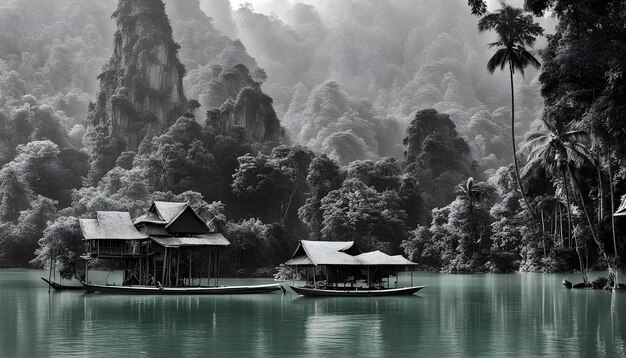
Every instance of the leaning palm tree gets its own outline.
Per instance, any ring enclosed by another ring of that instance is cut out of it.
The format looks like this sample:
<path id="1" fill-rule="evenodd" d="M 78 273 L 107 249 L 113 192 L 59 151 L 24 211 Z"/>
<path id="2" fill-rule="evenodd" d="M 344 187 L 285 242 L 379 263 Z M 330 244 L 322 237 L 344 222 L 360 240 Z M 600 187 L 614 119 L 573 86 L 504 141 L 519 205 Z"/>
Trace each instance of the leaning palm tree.
<path id="1" fill-rule="evenodd" d="M 479 21 L 478 26 L 480 32 L 494 30 L 497 34 L 497 41 L 488 44 L 489 48 L 498 47 L 498 49 L 488 62 L 487 67 L 490 73 L 494 73 L 498 67 L 502 70 L 508 66 L 510 74 L 511 96 L 511 132 L 513 155 L 517 183 L 523 199 L 533 219 L 537 220 L 534 210 L 530 205 L 524 192 L 520 178 L 515 139 L 515 108 L 513 82 L 513 74 L 517 70 L 524 76 L 524 69 L 530 65 L 536 68 L 540 67 L 539 61 L 527 50 L 526 46 L 533 47 L 536 37 L 543 34 L 543 28 L 537 23 L 533 22 L 533 15 L 525 14 L 523 10 L 501 2 L 501 9 L 486 15 Z"/>
<path id="2" fill-rule="evenodd" d="M 587 119 L 589 127 L 594 139 L 594 145 L 599 157 L 604 157 L 605 166 L 608 170 L 608 183 L 611 213 L 615 212 L 614 189 L 612 165 L 612 161 L 613 153 L 623 152 L 626 147 L 626 127 L 623 123 L 622 118 L 623 114 L 626 110 L 626 105 L 624 105 L 620 99 L 621 94 L 606 93 L 599 97 L 593 105 Z M 614 289 L 619 287 L 617 274 L 618 250 L 617 245 L 615 225 L 615 217 L 611 214 L 611 228 L 613 243 L 615 272 Z M 598 161 L 599 184 L 601 188 L 602 178 L 601 172 L 603 168 L 601 160 Z M 621 45 L 617 49 L 621 51 L 626 59 L 626 46 L 620 43 L 617 43 Z M 601 192 L 600 201 L 600 207 L 599 212 L 602 213 L 603 200 Z M 601 219 L 604 216 L 600 214 Z"/>
<path id="3" fill-rule="evenodd" d="M 590 227 L 593 238 L 602 253 L 609 262 L 603 246 L 599 241 L 587 210 L 582 192 L 574 173 L 575 169 L 593 162 L 592 155 L 588 148 L 589 137 L 586 131 L 573 129 L 571 123 L 564 126 L 560 125 L 558 121 L 554 123 L 542 119 L 547 130 L 532 133 L 526 137 L 525 143 L 522 148 L 522 152 L 528 152 L 527 163 L 522 170 L 523 177 L 541 166 L 548 175 L 555 179 L 560 175 L 566 194 L 568 217 L 568 238 L 571 231 L 571 216 L 570 205 L 571 199 L 569 195 L 568 183 L 573 183 L 580 197 L 581 205 Z M 583 280 L 587 283 L 587 278 L 583 263 L 580 247 L 576 239 L 576 250 L 583 275 Z"/>

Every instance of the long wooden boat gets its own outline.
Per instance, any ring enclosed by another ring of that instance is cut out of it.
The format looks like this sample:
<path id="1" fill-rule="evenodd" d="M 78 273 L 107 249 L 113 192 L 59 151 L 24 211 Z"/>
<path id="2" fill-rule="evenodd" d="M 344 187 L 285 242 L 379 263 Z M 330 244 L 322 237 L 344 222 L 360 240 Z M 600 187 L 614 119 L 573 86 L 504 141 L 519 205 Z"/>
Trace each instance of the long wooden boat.
<path id="1" fill-rule="evenodd" d="M 167 295 L 212 295 L 219 294 L 223 295 L 230 294 L 257 294 L 274 292 L 281 289 L 281 284 L 275 284 L 256 285 L 244 286 L 228 286 L 206 287 L 166 287 L 144 286 L 99 285 L 82 282 L 85 291 L 89 293 L 134 294 Z"/>
<path id="2" fill-rule="evenodd" d="M 75 285 L 63 285 L 47 279 L 43 277 L 40 278 L 45 282 L 51 287 L 56 290 L 84 290 L 84 288 L 81 284 L 81 286 Z"/>
<path id="3" fill-rule="evenodd" d="M 361 289 L 357 290 L 353 289 L 348 290 L 334 289 L 325 289 L 290 286 L 298 294 L 305 296 L 321 296 L 344 297 L 363 297 L 386 296 L 407 295 L 411 295 L 424 288 L 426 286 L 418 286 L 398 288 L 380 289 Z"/>

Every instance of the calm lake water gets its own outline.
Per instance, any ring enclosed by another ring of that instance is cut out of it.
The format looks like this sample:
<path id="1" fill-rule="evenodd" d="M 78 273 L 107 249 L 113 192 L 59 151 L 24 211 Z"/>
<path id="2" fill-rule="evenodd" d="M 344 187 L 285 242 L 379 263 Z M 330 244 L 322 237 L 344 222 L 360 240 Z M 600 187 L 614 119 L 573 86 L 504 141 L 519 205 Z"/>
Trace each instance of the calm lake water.
<path id="1" fill-rule="evenodd" d="M 277 357 L 329 357 L 333 356 L 370 357 L 431 357 L 436 356 L 517 357 L 626 356 L 626 292 L 615 293 L 589 290 L 565 290 L 560 284 L 564 274 L 451 275 L 416 272 L 414 282 L 429 286 L 414 296 L 370 298 L 300 298 L 292 292 L 242 296 L 130 296 L 95 294 L 79 292 L 48 292 L 47 286 L 38 278 L 48 273 L 36 270 L 0 270 L 0 357 L 120 357 L 152 356 Z M 233 280 L 220 281 L 225 284 L 267 283 L 273 280 Z M 568 274 L 575 282 L 578 276 Z M 409 279 L 401 276 L 401 284 Z"/>

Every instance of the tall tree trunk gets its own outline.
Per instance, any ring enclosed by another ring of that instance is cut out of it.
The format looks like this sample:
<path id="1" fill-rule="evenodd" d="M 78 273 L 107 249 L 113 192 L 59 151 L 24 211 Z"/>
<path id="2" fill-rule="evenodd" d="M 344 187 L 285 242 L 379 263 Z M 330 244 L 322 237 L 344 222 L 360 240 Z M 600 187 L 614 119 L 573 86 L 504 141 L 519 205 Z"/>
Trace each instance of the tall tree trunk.
<path id="1" fill-rule="evenodd" d="M 617 261 L 618 254 L 616 241 L 615 226 L 615 218 L 613 214 L 615 213 L 614 200 L 613 184 L 613 180 L 611 160 L 611 144 L 609 139 L 608 157 L 609 183 L 609 187 L 611 210 L 611 220 L 612 236 L 614 247 L 614 258 L 615 262 L 614 269 L 614 275 L 615 275 L 613 288 L 618 288 L 618 276 Z"/>
<path id="2" fill-rule="evenodd" d="M 571 249 L 571 215 L 570 202 L 569 191 L 567 181 L 567 176 L 564 168 L 562 167 L 561 169 L 563 178 L 566 195 L 566 203 L 568 219 L 568 244 Z"/>
<path id="3" fill-rule="evenodd" d="M 614 270 L 611 262 L 609 259 L 603 244 L 600 242 L 594 226 L 588 211 L 584 200 L 584 196 L 581 189 L 579 184 L 574 174 L 572 173 L 571 168 L 568 168 L 569 171 L 580 197 L 581 203 L 582 208 L 586 218 L 594 241 L 598 247 L 599 251 L 605 259 L 609 268 L 609 282 L 614 274 Z"/>
<path id="4" fill-rule="evenodd" d="M 543 254 L 544 258 L 546 257 L 546 253 L 545 236 L 546 235 L 545 228 L 544 213 L 544 209 L 542 206 L 541 213 L 542 231 L 542 238 L 543 250 Z"/>
<path id="5" fill-rule="evenodd" d="M 515 171 L 516 180 L 518 184 L 519 190 L 524 202 L 530 213 L 532 218 L 535 223 L 537 222 L 536 214 L 532 208 L 529 204 L 528 200 L 524 192 L 519 173 L 519 167 L 516 153 L 515 134 L 515 119 L 514 115 L 515 109 L 514 93 L 513 80 L 513 66 L 509 60 L 510 76 L 511 98 L 511 138 Z"/>
<path id="6" fill-rule="evenodd" d="M 595 167 L 597 168 L 598 180 L 598 194 L 599 198 L 598 223 L 602 220 L 604 216 L 604 212 L 603 208 L 604 204 L 604 194 L 602 180 L 602 173 L 600 163 L 600 155 L 598 152 L 598 159 L 597 157 L 598 165 Z"/>
<path id="7" fill-rule="evenodd" d="M 568 240 L 570 243 L 571 248 L 571 218 L 570 201 L 569 194 L 567 186 L 567 178 L 565 173 L 565 169 L 563 167 L 561 168 L 565 186 L 566 192 L 567 207 L 568 219 Z M 579 261 L 583 281 L 586 285 L 588 282 L 586 266 L 583 262 L 583 259 L 581 253 L 581 245 L 579 245 L 579 239 L 575 237 L 575 248 Z M 570 177 L 572 174 L 570 170 Z"/>

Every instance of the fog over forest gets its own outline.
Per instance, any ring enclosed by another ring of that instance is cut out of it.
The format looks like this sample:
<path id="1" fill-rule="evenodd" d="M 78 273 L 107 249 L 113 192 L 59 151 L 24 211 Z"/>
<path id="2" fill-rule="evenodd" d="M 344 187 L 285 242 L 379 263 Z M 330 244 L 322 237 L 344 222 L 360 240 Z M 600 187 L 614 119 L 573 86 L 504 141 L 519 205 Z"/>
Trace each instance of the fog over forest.
<path id="1" fill-rule="evenodd" d="M 611 223 L 611 204 L 617 205 L 626 185 L 622 137 L 595 133 L 622 133 L 623 119 L 602 121 L 596 118 L 612 118 L 621 102 L 623 48 L 606 50 L 624 34 L 611 23 L 600 30 L 593 24 L 624 15 L 623 5 L 581 4 L 575 17 L 560 1 L 508 1 L 510 5 L 527 9 L 522 15 L 543 29 L 521 44 L 542 65 L 537 68 L 526 63 L 511 76 L 506 61 L 491 74 L 486 66 L 498 48 L 487 45 L 501 39 L 492 26 L 479 31 L 480 16 L 473 15 L 467 1 L 413 0 L 261 0 L 252 2 L 221 0 L 3 0 L 0 11 L 0 266 L 43 266 L 54 256 L 65 274 L 72 276 L 81 247 L 77 218 L 94 217 L 96 210 L 124 210 L 136 217 L 154 200 L 189 201 L 207 220 L 216 219 L 216 226 L 232 243 L 224 262 L 229 275 L 268 276 L 291 254 L 301 239 L 356 240 L 366 249 L 405 254 L 426 269 L 450 271 L 551 271 L 620 266 L 614 233 L 624 231 L 624 222 Z M 587 160 L 569 159 L 553 168 L 537 163 L 536 132 L 559 134 L 584 130 Z M 578 58 L 593 51 L 604 56 L 592 68 L 579 65 Z M 515 137 L 519 171 L 512 164 L 511 117 L 514 113 Z M 493 15 L 509 5 L 490 0 L 485 8 Z M 594 83 L 591 98 L 571 94 L 584 92 L 588 83 Z M 608 41 L 598 42 L 592 31 L 606 31 Z M 583 251 L 588 259 L 581 268 Z"/>

